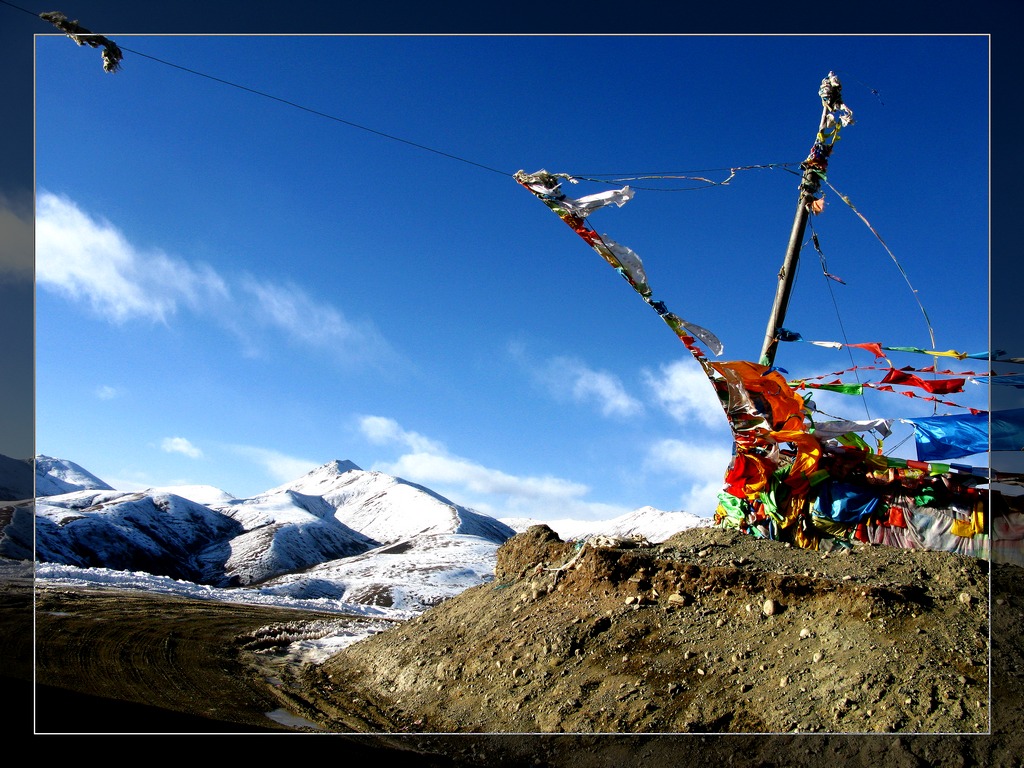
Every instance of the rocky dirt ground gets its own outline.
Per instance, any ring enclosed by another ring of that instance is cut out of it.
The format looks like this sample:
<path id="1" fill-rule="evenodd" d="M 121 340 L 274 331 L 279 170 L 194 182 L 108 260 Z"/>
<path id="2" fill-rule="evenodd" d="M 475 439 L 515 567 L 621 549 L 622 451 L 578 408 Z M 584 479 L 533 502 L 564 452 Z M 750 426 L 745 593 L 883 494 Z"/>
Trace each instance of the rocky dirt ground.
<path id="1" fill-rule="evenodd" d="M 302 717 L 295 730 L 341 738 L 347 750 L 412 759 L 425 766 L 563 766 L 567 768 L 690 763 L 741 766 L 825 766 L 840 760 L 856 765 L 933 766 L 1024 766 L 1024 740 L 1017 727 L 1024 670 L 1022 570 L 949 555 L 866 546 L 846 551 L 812 552 L 716 529 L 692 529 L 654 546 L 577 547 L 539 526 L 509 541 L 500 551 L 495 579 L 314 665 L 288 663 L 269 626 L 324 621 L 323 615 L 246 616 L 244 621 L 210 620 L 216 613 L 190 610 L 192 622 L 144 622 L 145 611 L 124 613 L 135 596 L 112 596 L 107 607 L 155 634 L 150 654 L 135 654 L 126 640 L 105 664 L 130 666 L 129 674 L 97 663 L 85 650 L 69 655 L 59 648 L 82 647 L 72 623 L 37 639 L 50 681 L 87 691 L 90 677 L 116 681 L 151 675 L 159 659 L 207 670 L 193 675 L 174 706 L 237 719 L 243 717 L 218 699 L 231 698 L 236 708 L 260 711 L 245 722 L 255 725 L 274 705 Z M 158 687 L 145 682 L 152 703 L 164 707 Z M 173 626 L 178 634 L 174 649 L 161 646 Z M 48 614 L 56 622 L 73 601 Z M 97 615 L 81 604 L 93 624 Z"/>
<path id="2" fill-rule="evenodd" d="M 317 695 L 297 704 L 333 727 L 400 731 L 560 733 L 986 732 L 989 728 L 989 589 L 986 563 L 954 556 L 869 546 L 822 554 L 719 529 L 692 529 L 652 547 L 582 546 L 561 542 L 550 529 L 538 525 L 500 549 L 496 579 L 387 632 L 357 644 L 322 665 L 308 669 L 299 690 Z"/>

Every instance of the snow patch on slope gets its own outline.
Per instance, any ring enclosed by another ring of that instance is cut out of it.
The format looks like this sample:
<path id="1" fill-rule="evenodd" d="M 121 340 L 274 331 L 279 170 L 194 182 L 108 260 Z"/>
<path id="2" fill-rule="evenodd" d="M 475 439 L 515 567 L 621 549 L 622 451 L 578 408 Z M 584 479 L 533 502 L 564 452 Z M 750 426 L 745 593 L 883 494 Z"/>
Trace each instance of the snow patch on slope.
<path id="1" fill-rule="evenodd" d="M 219 488 L 209 485 L 195 484 L 193 485 L 177 485 L 153 487 L 146 489 L 146 493 L 153 494 L 173 494 L 205 506 L 212 507 L 218 504 L 223 504 L 232 501 L 235 497 Z"/>
<path id="2" fill-rule="evenodd" d="M 363 554 L 318 565 L 302 574 L 289 574 L 270 580 L 262 586 L 264 593 L 307 599 L 342 599 L 346 602 L 367 605 L 405 613 L 416 613 L 492 578 L 498 545 L 475 536 L 458 534 L 428 534 L 391 544 Z"/>

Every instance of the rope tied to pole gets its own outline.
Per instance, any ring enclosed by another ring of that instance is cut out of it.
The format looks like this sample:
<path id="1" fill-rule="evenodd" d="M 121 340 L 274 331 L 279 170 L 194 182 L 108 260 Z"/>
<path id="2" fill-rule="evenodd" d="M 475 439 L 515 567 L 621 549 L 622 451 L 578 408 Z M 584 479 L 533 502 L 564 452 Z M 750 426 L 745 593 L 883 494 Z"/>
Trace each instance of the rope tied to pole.
<path id="1" fill-rule="evenodd" d="M 802 204 L 817 215 L 823 208 L 823 200 L 817 196 L 820 189 L 821 181 L 827 178 L 828 161 L 836 142 L 840 137 L 840 128 L 853 124 L 853 112 L 843 101 L 841 84 L 834 72 L 830 71 L 822 81 L 819 90 L 823 111 L 818 133 L 807 157 L 800 166 L 804 172 L 800 187 Z"/>

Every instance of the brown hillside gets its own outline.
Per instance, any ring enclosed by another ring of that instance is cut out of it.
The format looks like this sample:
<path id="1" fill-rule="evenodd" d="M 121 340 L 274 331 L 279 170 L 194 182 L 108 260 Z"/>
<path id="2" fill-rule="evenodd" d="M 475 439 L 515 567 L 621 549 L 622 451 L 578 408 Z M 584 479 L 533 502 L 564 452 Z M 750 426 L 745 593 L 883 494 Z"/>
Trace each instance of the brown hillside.
<path id="1" fill-rule="evenodd" d="M 546 526 L 534 526 L 499 549 L 495 582 L 477 586 L 408 622 L 359 643 L 304 673 L 302 704 L 310 718 L 337 730 L 470 733 L 775 733 L 870 732 L 983 733 L 989 730 L 989 583 L 987 563 L 950 554 L 868 546 L 824 554 L 718 529 L 690 529 L 656 546 L 576 546 L 562 541 Z"/>

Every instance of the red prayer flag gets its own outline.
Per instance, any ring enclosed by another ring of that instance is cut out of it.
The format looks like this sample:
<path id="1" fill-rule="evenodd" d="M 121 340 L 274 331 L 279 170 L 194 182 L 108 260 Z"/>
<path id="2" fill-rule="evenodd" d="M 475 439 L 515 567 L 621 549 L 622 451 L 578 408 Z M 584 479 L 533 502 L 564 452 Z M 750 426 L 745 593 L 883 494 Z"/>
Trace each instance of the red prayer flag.
<path id="1" fill-rule="evenodd" d="M 865 343 L 847 344 L 848 347 L 855 347 L 864 349 L 873 353 L 876 359 L 886 359 L 886 356 L 882 350 L 880 343 L 876 342 L 871 342 L 869 343 Z"/>
<path id="2" fill-rule="evenodd" d="M 891 368 L 883 379 L 881 383 L 898 384 L 918 387 L 934 394 L 946 394 L 962 392 L 965 379 L 960 378 L 925 380 L 915 375 L 906 373 L 901 370 Z"/>

